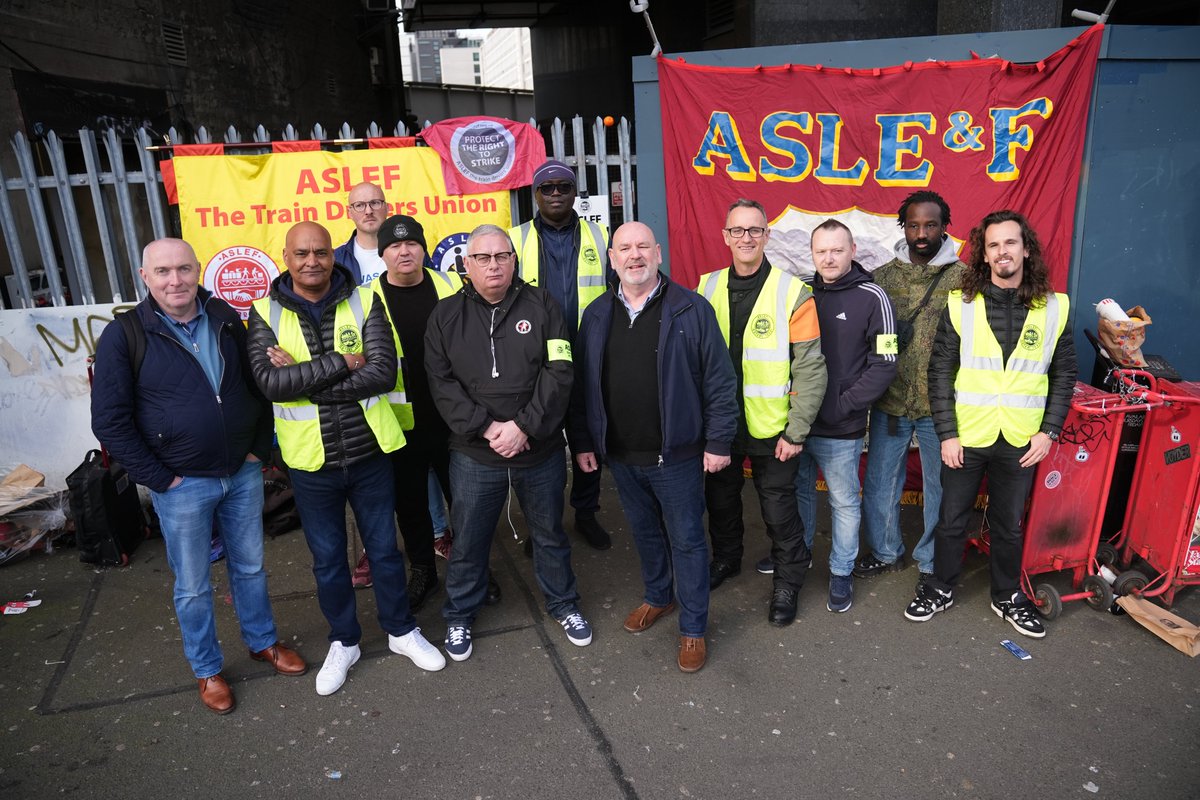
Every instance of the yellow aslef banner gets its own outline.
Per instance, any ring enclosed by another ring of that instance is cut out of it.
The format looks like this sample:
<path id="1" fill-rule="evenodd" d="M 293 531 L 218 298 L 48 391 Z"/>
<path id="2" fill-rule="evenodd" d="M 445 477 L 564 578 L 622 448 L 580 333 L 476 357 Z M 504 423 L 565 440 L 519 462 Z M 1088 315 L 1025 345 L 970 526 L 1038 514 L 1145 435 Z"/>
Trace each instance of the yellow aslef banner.
<path id="1" fill-rule="evenodd" d="M 181 156 L 173 159 L 183 238 L 193 246 L 203 268 L 203 285 L 232 304 L 245 318 L 251 302 L 265 295 L 270 283 L 283 267 L 282 256 L 286 231 L 298 221 L 315 221 L 328 228 L 335 248 L 348 240 L 355 229 L 345 206 L 350 187 L 367 180 L 380 186 L 389 205 L 388 213 L 412 215 L 423 226 L 430 257 L 438 268 L 449 269 L 461 264 L 467 234 L 479 224 L 490 223 L 506 228 L 512 224 L 508 191 L 456 196 L 446 192 L 439 155 L 431 149 L 412 147 L 371 149 L 339 152 L 316 151 L 248 156 Z"/>

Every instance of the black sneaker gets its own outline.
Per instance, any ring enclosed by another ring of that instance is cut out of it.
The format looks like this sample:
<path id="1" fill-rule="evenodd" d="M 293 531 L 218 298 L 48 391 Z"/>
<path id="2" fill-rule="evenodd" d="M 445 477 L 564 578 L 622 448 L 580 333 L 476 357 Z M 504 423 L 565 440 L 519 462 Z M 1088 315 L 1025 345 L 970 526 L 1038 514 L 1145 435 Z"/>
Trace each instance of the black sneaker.
<path id="1" fill-rule="evenodd" d="M 487 577 L 487 588 L 484 600 L 485 605 L 492 606 L 499 604 L 501 600 L 501 588 L 489 569 Z"/>
<path id="2" fill-rule="evenodd" d="M 710 565 L 709 572 L 710 590 L 716 589 L 727 579 L 735 576 L 740 573 L 740 565 L 734 565 L 726 562 L 713 560 Z"/>
<path id="3" fill-rule="evenodd" d="M 1034 604 L 1020 592 L 1015 592 L 1011 600 L 1003 601 L 993 601 L 991 605 L 992 610 L 1000 617 L 1007 620 L 1018 633 L 1033 638 L 1043 638 L 1046 634 L 1045 628 L 1037 614 Z"/>
<path id="4" fill-rule="evenodd" d="M 756 571 L 761 574 L 770 575 L 774 573 L 775 567 L 770 555 L 760 560 L 756 565 Z"/>
<path id="5" fill-rule="evenodd" d="M 798 596 L 795 590 L 785 587 L 775 587 L 773 591 L 771 601 L 769 605 L 768 622 L 773 625 L 780 626 L 786 626 L 792 624 L 797 614 Z"/>
<path id="6" fill-rule="evenodd" d="M 432 565 L 426 566 L 413 564 L 411 567 L 407 586 L 410 608 L 414 612 L 418 611 L 432 594 L 436 592 L 439 584 L 436 567 Z"/>
<path id="7" fill-rule="evenodd" d="M 577 513 L 575 517 L 575 529 L 585 540 L 591 548 L 602 551 L 610 549 L 612 544 L 610 535 L 599 523 L 594 514 Z"/>
<path id="8" fill-rule="evenodd" d="M 860 560 L 853 570 L 853 576 L 860 578 L 869 578 L 887 572 L 897 572 L 902 570 L 907 566 L 904 555 L 900 555 L 894 562 L 884 562 L 873 555 L 869 555 Z"/>
<path id="9" fill-rule="evenodd" d="M 907 619 L 916 622 L 924 622 L 930 620 L 936 613 L 947 610 L 953 604 L 952 593 L 942 591 L 925 582 L 919 585 L 916 596 L 909 604 L 904 614 Z"/>

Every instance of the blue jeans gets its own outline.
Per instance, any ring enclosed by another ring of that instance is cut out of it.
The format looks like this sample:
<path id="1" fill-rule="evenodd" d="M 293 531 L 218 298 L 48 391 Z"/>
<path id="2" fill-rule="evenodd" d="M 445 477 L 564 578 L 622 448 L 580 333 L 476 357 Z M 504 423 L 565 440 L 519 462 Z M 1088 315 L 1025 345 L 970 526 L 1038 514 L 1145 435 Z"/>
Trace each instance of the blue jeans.
<path id="1" fill-rule="evenodd" d="M 403 636 L 417 627 L 408 600 L 404 559 L 397 546 L 392 463 L 389 455 L 381 453 L 348 466 L 331 466 L 316 471 L 290 470 L 296 502 L 306 540 L 313 557 L 313 573 L 316 580 L 319 605 L 330 626 L 329 641 L 351 646 L 359 644 L 363 632 L 357 618 L 356 601 L 347 555 L 346 503 L 351 506 L 370 565 L 380 627 L 390 635 Z"/>
<path id="2" fill-rule="evenodd" d="M 889 433 L 889 415 L 872 409 L 870 416 L 870 443 L 863 491 L 864 541 L 877 559 L 885 563 L 893 563 L 905 552 L 899 521 L 900 504 L 907 471 L 908 449 L 914 430 L 917 435 L 922 469 L 924 530 L 912 554 L 922 573 L 932 573 L 934 568 L 934 545 L 933 532 L 937 524 L 942 495 L 940 443 L 931 417 L 918 418 L 896 417 L 897 426 L 895 435 Z"/>
<path id="3" fill-rule="evenodd" d="M 819 467 L 826 481 L 832 515 L 832 548 L 830 558 L 830 571 L 832 575 L 847 576 L 851 574 L 857 558 L 861 510 L 859 464 L 864 439 L 838 439 L 810 436 L 806 440 L 800 457 L 802 461 L 797 480 L 797 502 L 803 506 L 805 493 L 809 495 L 808 502 L 815 502 L 815 481 L 801 483 L 801 476 L 805 475 L 804 463 L 808 461 L 810 471 Z"/>
<path id="4" fill-rule="evenodd" d="M 799 515 L 804 529 L 804 537 L 806 546 L 811 555 L 816 525 L 816 497 L 817 463 L 811 458 L 804 458 L 799 456 L 795 459 L 797 463 L 797 472 L 795 481 L 796 489 L 796 497 Z M 807 450 L 807 441 L 804 446 Z M 802 450 L 801 456 L 805 455 Z"/>
<path id="5" fill-rule="evenodd" d="M 455 537 L 445 581 L 447 597 L 442 612 L 448 626 L 471 626 L 486 595 L 488 564 L 494 533 L 512 485 L 532 538 L 535 577 L 545 599 L 547 612 L 558 620 L 578 611 L 579 596 L 570 560 L 571 548 L 562 524 L 566 478 L 565 452 L 554 448 L 543 462 L 531 466 L 510 468 L 487 466 L 458 451 L 450 453 L 451 519 Z"/>
<path id="6" fill-rule="evenodd" d="M 640 557 L 642 578 L 645 588 L 644 603 L 662 608 L 676 598 L 679 606 L 679 629 L 682 636 L 703 637 L 706 633 L 710 595 L 708 571 L 709 551 L 703 523 L 704 507 L 704 472 L 700 456 L 679 463 L 662 466 L 632 466 L 610 459 L 609 464 Z"/>
<path id="7" fill-rule="evenodd" d="M 434 471 L 430 468 L 428 479 L 429 510 L 433 526 L 435 538 L 440 538 L 446 534 L 449 524 L 446 516 L 444 499 L 441 487 Z"/>
<path id="8" fill-rule="evenodd" d="M 175 575 L 174 602 L 185 653 L 196 678 L 208 678 L 220 672 L 224 661 L 216 633 L 210 574 L 210 561 L 214 519 L 225 549 L 230 588 L 244 643 L 254 653 L 272 646 L 278 639 L 269 600 L 266 573 L 263 566 L 263 488 L 261 463 L 246 462 L 238 472 L 228 478 L 184 477 L 181 484 L 162 493 L 151 492 L 152 501 L 160 520 L 170 568 Z"/>

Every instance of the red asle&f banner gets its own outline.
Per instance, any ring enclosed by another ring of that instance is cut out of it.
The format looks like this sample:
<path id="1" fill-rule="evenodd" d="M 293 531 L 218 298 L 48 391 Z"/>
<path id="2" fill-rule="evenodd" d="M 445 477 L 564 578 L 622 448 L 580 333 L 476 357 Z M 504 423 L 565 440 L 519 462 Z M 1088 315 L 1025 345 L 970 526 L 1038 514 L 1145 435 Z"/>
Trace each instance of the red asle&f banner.
<path id="1" fill-rule="evenodd" d="M 1088 109 L 1103 28 L 1097 25 L 1039 63 L 1024 65 L 993 58 L 954 62 L 922 62 L 877 69 L 838 69 L 798 65 L 746 68 L 696 66 L 660 57 L 658 61 L 672 277 L 695 287 L 701 274 L 729 265 L 729 252 L 720 235 L 729 204 L 739 197 L 762 202 L 773 230 L 766 251 L 773 264 L 803 275 L 812 274 L 809 233 L 821 220 L 835 215 L 854 231 L 859 261 L 869 270 L 889 261 L 902 234 L 895 215 L 905 196 L 922 188 L 936 191 L 948 201 L 952 212 L 951 235 L 960 240 L 990 211 L 1009 208 L 1027 215 L 1041 239 L 1055 288 L 1065 290 Z"/>

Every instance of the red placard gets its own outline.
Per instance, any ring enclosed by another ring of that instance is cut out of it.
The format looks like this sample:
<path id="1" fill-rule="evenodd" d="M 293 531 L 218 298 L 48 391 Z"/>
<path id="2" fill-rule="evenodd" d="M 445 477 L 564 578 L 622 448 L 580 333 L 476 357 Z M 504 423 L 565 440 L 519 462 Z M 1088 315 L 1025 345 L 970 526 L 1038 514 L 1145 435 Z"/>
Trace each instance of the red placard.
<path id="1" fill-rule="evenodd" d="M 472 194 L 519 188 L 530 184 L 534 170 L 546 160 L 544 142 L 537 130 L 528 124 L 500 118 L 480 116 L 448 119 L 424 129 L 417 135 L 441 157 L 446 188 L 452 194 Z"/>

